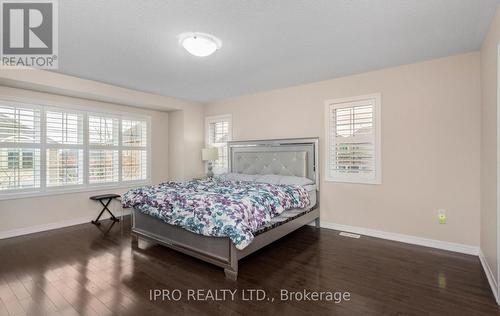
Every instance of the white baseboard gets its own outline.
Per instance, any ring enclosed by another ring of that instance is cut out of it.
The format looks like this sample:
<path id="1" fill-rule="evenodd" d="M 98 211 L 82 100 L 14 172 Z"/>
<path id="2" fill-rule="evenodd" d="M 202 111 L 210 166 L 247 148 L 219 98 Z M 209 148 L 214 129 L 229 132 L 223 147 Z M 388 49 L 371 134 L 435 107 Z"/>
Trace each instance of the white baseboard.
<path id="1" fill-rule="evenodd" d="M 492 272 L 490 267 L 482 251 L 480 251 L 479 254 L 479 258 L 481 262 L 483 269 L 484 270 L 488 280 L 490 286 L 497 303 L 498 304 L 500 304 L 498 294 L 498 285 L 494 275 Z"/>
<path id="2" fill-rule="evenodd" d="M 479 256 L 479 247 L 462 244 L 443 241 L 408 235 L 388 232 L 365 228 L 339 224 L 321 221 L 321 227 L 324 228 L 331 229 L 353 233 L 389 240 L 434 248 L 472 255 Z"/>
<path id="3" fill-rule="evenodd" d="M 89 223 L 96 218 L 94 217 L 85 217 L 73 219 L 66 220 L 53 223 L 46 224 L 21 228 L 12 230 L 4 231 L 0 231 L 0 239 L 4 239 L 35 233 L 51 230 L 82 224 Z M 123 209 L 123 215 L 130 215 L 130 209 Z M 107 214 L 103 215 L 100 219 L 107 219 L 111 217 Z M 120 218 L 121 212 L 117 212 L 115 215 Z"/>

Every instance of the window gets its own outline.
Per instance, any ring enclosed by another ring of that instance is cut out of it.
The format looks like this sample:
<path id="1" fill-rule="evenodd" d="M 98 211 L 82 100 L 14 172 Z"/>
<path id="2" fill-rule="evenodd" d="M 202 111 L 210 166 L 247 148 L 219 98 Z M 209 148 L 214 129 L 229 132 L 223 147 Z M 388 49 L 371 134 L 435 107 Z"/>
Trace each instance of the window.
<path id="1" fill-rule="evenodd" d="M 83 135 L 83 125 L 84 113 L 50 109 L 45 111 L 46 153 L 46 187 L 66 187 L 70 185 L 82 185 L 84 182 L 83 167 L 84 159 L 83 154 L 84 150 Z"/>
<path id="2" fill-rule="evenodd" d="M 147 121 L 129 120 L 122 120 L 122 138 L 123 142 L 122 147 L 122 176 L 124 181 L 143 180 L 147 178 L 147 162 L 146 164 L 147 156 L 146 146 L 147 140 Z"/>
<path id="3" fill-rule="evenodd" d="M 142 147 L 146 147 L 147 137 L 147 121 L 122 120 L 122 132 L 123 146 Z"/>
<path id="4" fill-rule="evenodd" d="M 119 179 L 119 161 L 118 157 L 119 151 L 119 117 L 100 115 L 89 115 L 88 120 L 89 154 L 89 184 L 101 184 L 117 182 Z"/>
<path id="5" fill-rule="evenodd" d="M 26 151 L 22 153 L 22 168 L 25 169 L 32 169 L 34 166 L 34 159 L 33 154 L 35 154 L 31 151 Z"/>
<path id="6" fill-rule="evenodd" d="M 117 117 L 105 116 L 101 116 L 89 115 L 88 119 L 89 123 L 89 128 L 88 132 L 89 136 L 89 145 L 106 146 L 118 146 L 119 141 L 118 136 L 118 130 L 119 120 Z"/>
<path id="7" fill-rule="evenodd" d="M 0 100 L 0 198 L 16 193 L 39 194 L 56 190 L 77 189 L 101 185 L 121 185 L 125 183 L 145 183 L 149 178 L 149 119 L 138 116 L 125 117 L 119 114 L 98 113 L 59 108 L 31 105 Z"/>
<path id="8" fill-rule="evenodd" d="M 14 169 L 19 168 L 20 164 L 21 165 L 23 169 L 32 169 L 34 165 L 34 162 L 33 151 L 25 151 L 21 152 L 17 151 L 9 151 L 8 154 L 8 168 L 10 169 Z"/>
<path id="9" fill-rule="evenodd" d="M 326 170 L 326 181 L 377 184 L 381 183 L 381 164 L 380 117 L 381 107 L 380 102 L 381 98 L 380 94 L 344 99 L 326 101 L 326 132 L 327 148 L 326 159 L 327 163 Z"/>
<path id="10" fill-rule="evenodd" d="M 4 148 L 0 146 L 0 191 L 13 190 L 22 190 L 40 187 L 40 150 L 32 148 Z M 29 163 L 24 161 L 22 157 L 31 157 L 31 161 Z"/>
<path id="11" fill-rule="evenodd" d="M 71 185 L 79 185 L 83 184 L 83 150 L 75 149 L 47 149 L 46 160 L 47 158 L 47 166 L 46 170 L 47 178 L 47 187 L 57 187 Z"/>
<path id="12" fill-rule="evenodd" d="M 93 184 L 98 183 L 110 183 L 117 182 L 119 178 L 119 169 L 118 150 L 89 150 L 89 183 Z"/>
<path id="13" fill-rule="evenodd" d="M 122 173 L 124 181 L 141 180 L 146 178 L 146 150 L 122 150 Z"/>
<path id="14" fill-rule="evenodd" d="M 227 142 L 232 139 L 232 119 L 231 115 L 222 115 L 216 116 L 207 117 L 206 120 L 205 132 L 206 136 L 206 147 L 214 147 L 218 148 L 219 155 L 219 159 L 213 162 L 213 170 L 214 174 L 219 174 L 224 173 L 228 171 L 228 149 Z"/>
<path id="15" fill-rule="evenodd" d="M 40 156 L 41 146 L 40 142 L 41 132 L 41 111 L 33 107 L 11 103 L 0 103 L 0 191 L 27 190 L 40 187 Z"/>

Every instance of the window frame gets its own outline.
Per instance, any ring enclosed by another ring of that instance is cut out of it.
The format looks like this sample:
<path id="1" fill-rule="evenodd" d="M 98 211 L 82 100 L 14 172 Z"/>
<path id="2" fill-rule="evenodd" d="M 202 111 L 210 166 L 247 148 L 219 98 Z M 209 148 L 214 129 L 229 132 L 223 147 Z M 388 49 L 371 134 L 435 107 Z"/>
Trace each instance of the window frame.
<path id="1" fill-rule="evenodd" d="M 211 123 L 223 122 L 228 121 L 228 142 L 232 141 L 233 134 L 232 129 L 233 124 L 232 121 L 232 114 L 221 114 L 219 115 L 205 116 L 205 130 L 204 128 L 205 136 L 205 147 L 207 148 L 211 146 L 210 142 L 209 127 Z M 216 170 L 216 168 L 213 169 L 214 174 L 221 174 L 225 172 L 229 172 L 229 148 L 227 144 L 226 149 L 228 157 L 227 166 L 226 170 Z M 207 171 L 208 164 L 205 162 L 205 171 Z M 220 146 L 213 146 L 216 147 L 222 147 Z"/>
<path id="2" fill-rule="evenodd" d="M 10 189 L 0 191 L 0 200 L 5 200 L 34 197 L 94 191 L 105 189 L 117 189 L 134 187 L 151 184 L 151 163 L 152 159 L 151 154 L 151 117 L 148 115 L 112 110 L 102 110 L 98 108 L 83 105 L 41 101 L 25 98 L 5 96 L 0 96 L 0 103 L 12 106 L 22 106 L 36 109 L 40 111 L 40 142 L 33 147 L 31 143 L 1 143 L 3 147 L 22 148 L 35 148 L 40 150 L 40 169 L 39 179 L 40 183 L 39 187 L 24 189 Z M 119 158 L 119 177 L 117 182 L 113 182 L 94 184 L 89 184 L 89 151 L 96 146 L 89 145 L 88 124 L 88 117 L 92 115 L 111 116 L 118 118 L 118 146 L 112 146 L 120 149 L 118 150 Z M 146 150 L 146 180 L 121 181 L 121 153 L 122 149 L 130 149 L 126 146 L 122 146 L 121 142 L 122 138 L 122 120 L 137 120 L 146 122 L 146 146 L 138 147 L 142 150 Z M 49 187 L 47 184 L 47 149 L 52 148 L 62 149 L 65 148 L 80 148 L 83 146 L 83 184 L 57 186 Z M 58 144 L 48 144 L 46 137 L 46 111 L 59 111 L 83 114 L 83 145 Z"/>
<path id="3" fill-rule="evenodd" d="M 345 183 L 364 184 L 382 184 L 382 156 L 381 127 L 381 114 L 382 110 L 381 93 L 372 94 L 343 98 L 329 99 L 324 102 L 325 106 L 325 163 L 325 182 Z M 332 140 L 330 136 L 332 128 L 335 128 L 335 123 L 331 124 L 330 115 L 332 109 L 346 108 L 353 107 L 353 103 L 360 103 L 365 102 L 370 99 L 373 103 L 373 129 L 372 136 L 374 141 L 375 167 L 374 176 L 369 178 L 363 175 L 351 174 L 343 176 L 334 176 L 330 174 L 331 165 L 335 163 L 331 159 L 330 153 L 332 149 L 336 145 L 335 138 Z"/>

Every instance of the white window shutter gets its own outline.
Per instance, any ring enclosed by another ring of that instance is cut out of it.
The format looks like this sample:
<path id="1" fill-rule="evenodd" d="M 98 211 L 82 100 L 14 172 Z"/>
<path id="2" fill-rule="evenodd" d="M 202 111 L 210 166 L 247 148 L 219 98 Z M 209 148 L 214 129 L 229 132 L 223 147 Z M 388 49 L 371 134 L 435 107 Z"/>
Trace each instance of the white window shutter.
<path id="1" fill-rule="evenodd" d="M 40 160 L 41 118 L 41 113 L 39 109 L 14 103 L 0 104 L 0 191 L 35 189 L 40 187 Z"/>
<path id="2" fill-rule="evenodd" d="M 118 118 L 110 116 L 105 116 L 89 115 L 88 119 L 89 145 L 110 146 L 118 146 L 119 142 L 119 138 L 118 134 L 119 132 L 118 126 L 119 122 Z"/>
<path id="3" fill-rule="evenodd" d="M 46 111 L 46 140 L 48 144 L 83 145 L 83 114 L 81 113 L 50 110 L 52 111 Z"/>
<path id="4" fill-rule="evenodd" d="M 147 147 L 147 122 L 145 121 L 132 120 L 126 119 L 128 120 L 122 120 L 122 146 L 141 147 Z"/>
<path id="5" fill-rule="evenodd" d="M 56 106 L 44 106 L 0 100 L 0 200 L 16 196 L 44 195 L 53 192 L 73 191 L 82 188 L 102 186 L 135 185 L 148 183 L 150 179 L 150 118 L 133 114 L 97 112 Z"/>
<path id="6" fill-rule="evenodd" d="M 41 130 L 40 110 L 20 105 L 14 104 L 4 105 L 0 104 L 0 143 L 40 144 Z"/>
<path id="7" fill-rule="evenodd" d="M 100 184 L 118 182 L 119 180 L 119 168 L 118 151 L 114 150 L 94 149 L 96 150 L 89 150 L 88 158 L 89 162 L 89 184 Z"/>
<path id="8" fill-rule="evenodd" d="M 376 184 L 381 182 L 380 131 L 380 95 L 374 95 L 347 99 L 326 101 L 327 131 L 327 158 L 326 175 L 327 181 Z"/>
<path id="9" fill-rule="evenodd" d="M 147 179 L 147 148 L 148 144 L 147 141 L 148 137 L 147 126 L 147 122 L 139 120 L 130 120 L 124 119 L 122 122 L 122 152 L 121 156 L 122 166 L 122 181 L 135 181 Z"/>
<path id="10" fill-rule="evenodd" d="M 207 117 L 206 122 L 206 128 L 207 142 L 206 140 L 207 147 L 214 147 L 218 149 L 218 160 L 213 162 L 213 173 L 218 174 L 224 173 L 228 171 L 228 149 L 227 142 L 232 139 L 232 122 L 231 115 L 221 115 L 219 116 Z"/>
<path id="11" fill-rule="evenodd" d="M 84 161 L 83 128 L 83 123 L 84 117 L 83 113 L 70 111 L 58 110 L 45 110 L 45 130 L 46 156 L 45 155 L 46 166 L 45 171 L 47 187 L 66 187 L 70 185 L 83 185 L 84 181 L 83 168 Z"/>
<path id="12" fill-rule="evenodd" d="M 147 154 L 146 150 L 122 150 L 122 177 L 123 181 L 143 180 L 147 178 Z"/>
<path id="13" fill-rule="evenodd" d="M 47 187 L 52 187 L 72 185 L 83 185 L 83 149 L 67 149 L 49 148 L 46 152 L 46 162 L 47 160 L 46 175 Z"/>
<path id="14" fill-rule="evenodd" d="M 31 189 L 40 187 L 40 149 L 38 148 L 0 147 L 0 191 L 11 190 L 16 190 Z"/>

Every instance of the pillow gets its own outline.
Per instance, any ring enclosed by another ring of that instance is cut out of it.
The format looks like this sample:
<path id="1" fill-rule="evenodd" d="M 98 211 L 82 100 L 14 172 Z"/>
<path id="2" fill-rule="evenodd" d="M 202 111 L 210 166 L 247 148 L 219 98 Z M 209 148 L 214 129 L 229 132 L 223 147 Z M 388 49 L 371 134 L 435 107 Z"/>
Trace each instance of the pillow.
<path id="1" fill-rule="evenodd" d="M 234 173 L 227 173 L 215 176 L 223 180 L 236 181 L 245 181 L 254 182 L 256 177 L 258 176 L 254 175 L 242 174 Z"/>
<path id="2" fill-rule="evenodd" d="M 280 182 L 278 183 L 282 184 L 291 185 L 296 185 L 303 186 L 312 184 L 316 183 L 314 181 L 308 178 L 303 177 L 289 176 L 282 176 Z"/>
<path id="3" fill-rule="evenodd" d="M 260 182 L 272 184 L 296 185 L 302 186 L 312 184 L 314 184 L 314 181 L 310 179 L 303 177 L 290 176 L 274 175 L 258 175 L 255 180 L 256 182 Z"/>
<path id="4" fill-rule="evenodd" d="M 312 180 L 304 177 L 289 176 L 275 175 L 270 174 L 268 175 L 255 175 L 232 173 L 226 173 L 215 176 L 223 180 L 236 181 L 240 181 L 259 182 L 264 183 L 275 184 L 296 185 L 303 186 L 316 183 Z"/>
<path id="5" fill-rule="evenodd" d="M 281 179 L 284 176 L 278 175 L 257 175 L 256 179 L 254 180 L 257 182 L 272 184 L 279 184 Z"/>

